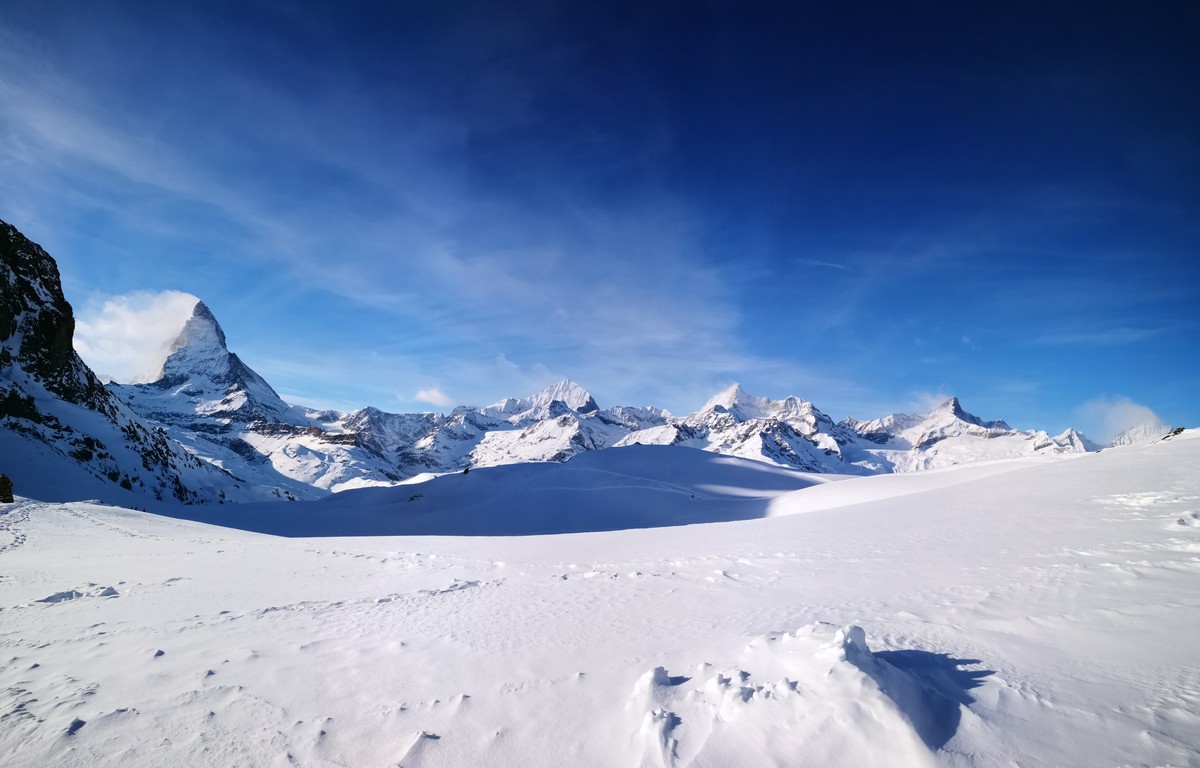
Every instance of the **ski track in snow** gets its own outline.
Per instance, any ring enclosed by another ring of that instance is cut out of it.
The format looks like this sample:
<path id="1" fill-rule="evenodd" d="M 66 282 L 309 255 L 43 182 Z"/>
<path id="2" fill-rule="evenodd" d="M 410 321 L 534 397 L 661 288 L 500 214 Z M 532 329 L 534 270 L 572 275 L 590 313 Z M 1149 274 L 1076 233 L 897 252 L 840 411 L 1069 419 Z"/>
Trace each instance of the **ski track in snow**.
<path id="1" fill-rule="evenodd" d="M 0 514 L 0 765 L 85 765 L 443 766 L 462 765 L 726 766 L 801 765 L 1191 765 L 1200 763 L 1200 642 L 1196 630 L 1200 607 L 1200 438 L 1021 469 L 860 504 L 780 518 L 682 528 L 523 538 L 388 537 L 353 539 L 283 539 L 86 504 L 19 503 Z"/>

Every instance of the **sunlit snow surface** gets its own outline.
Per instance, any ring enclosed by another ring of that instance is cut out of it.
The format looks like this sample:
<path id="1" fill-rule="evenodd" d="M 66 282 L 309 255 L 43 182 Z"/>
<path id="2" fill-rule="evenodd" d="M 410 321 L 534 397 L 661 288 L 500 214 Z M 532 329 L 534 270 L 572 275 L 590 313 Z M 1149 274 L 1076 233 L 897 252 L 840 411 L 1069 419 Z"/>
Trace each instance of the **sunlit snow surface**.
<path id="1" fill-rule="evenodd" d="M 1192 431 L 1164 442 L 1066 458 L 992 463 L 912 475 L 854 478 L 787 491 L 776 473 L 735 472 L 710 492 L 753 501 L 753 519 L 705 525 L 545 536 L 283 538 L 93 505 L 19 501 L 0 516 L 0 766 L 351 766 L 1194 765 L 1200 758 L 1200 439 Z M 597 466 L 567 494 L 525 492 L 510 478 L 472 473 L 390 490 L 394 509 L 424 489 L 465 527 L 485 508 L 518 521 L 569 513 L 572 495 L 632 500 L 641 486 L 664 519 L 680 519 L 702 477 L 688 475 L 682 458 L 675 487 L 645 488 L 645 473 Z M 306 520 L 386 514 L 381 491 L 363 491 L 355 501 L 284 505 Z M 449 499 L 489 482 L 503 492 L 470 514 L 455 513 Z"/>

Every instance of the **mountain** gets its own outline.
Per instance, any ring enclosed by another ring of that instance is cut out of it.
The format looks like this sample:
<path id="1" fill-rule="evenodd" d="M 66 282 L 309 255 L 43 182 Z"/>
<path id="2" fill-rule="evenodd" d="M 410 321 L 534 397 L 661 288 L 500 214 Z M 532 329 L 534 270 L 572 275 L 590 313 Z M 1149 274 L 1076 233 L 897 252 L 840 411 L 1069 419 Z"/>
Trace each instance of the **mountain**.
<path id="1" fill-rule="evenodd" d="M 868 421 L 848 419 L 840 424 L 855 437 L 845 442 L 848 460 L 873 472 L 910 472 L 976 461 L 1036 455 L 1046 455 L 1087 452 L 1095 447 L 1077 431 L 1069 429 L 1060 435 L 1052 437 L 1043 431 L 1014 429 L 1001 420 L 985 421 L 965 411 L 957 398 L 951 397 L 928 412 L 915 415 L 895 414 Z"/>
<path id="2" fill-rule="evenodd" d="M 574 382 L 564 380 L 527 398 L 509 398 L 480 410 L 486 415 L 505 420 L 517 426 L 523 426 L 538 421 L 563 415 L 568 411 L 584 414 L 595 413 L 599 408 L 591 394 Z"/>
<path id="3" fill-rule="evenodd" d="M 985 421 L 965 411 L 957 398 L 951 398 L 928 412 L 914 415 L 895 414 L 868 421 L 849 419 L 836 423 L 811 403 L 793 396 L 778 401 L 750 395 L 736 384 L 712 397 L 701 410 L 671 424 L 635 431 L 617 444 L 678 444 L 818 472 L 852 474 L 916 471 L 972 461 L 1035 455 L 1083 452 L 1095 447 L 1073 429 L 1053 438 L 1044 432 L 1015 430 L 1002 421 Z"/>
<path id="4" fill-rule="evenodd" d="M 831 419 L 808 402 L 796 397 L 775 401 L 747 394 L 739 385 L 735 384 L 712 398 L 698 411 L 680 420 L 668 420 L 664 423 L 637 430 L 618 441 L 617 445 L 666 444 L 682 445 L 734 456 L 753 459 L 814 472 L 858 472 L 857 468 L 846 465 L 842 459 L 841 446 L 835 436 L 840 431 Z"/>
<path id="5" fill-rule="evenodd" d="M 927 413 L 835 422 L 810 402 L 794 396 L 778 400 L 752 396 L 736 384 L 712 397 L 700 410 L 681 418 L 654 407 L 619 406 L 602 409 L 590 391 L 566 379 L 532 395 L 441 413 L 396 414 L 369 407 L 352 412 L 314 411 L 287 404 L 265 379 L 229 350 L 226 335 L 210 308 L 199 300 L 167 348 L 154 382 L 103 386 L 72 349 L 74 321 L 52 257 L 4 224 L 4 290 L 0 303 L 0 406 L 2 458 L 14 479 L 38 477 L 42 488 L 52 489 L 62 472 L 76 477 L 68 487 L 101 497 L 115 489 L 189 502 L 275 498 L 315 498 L 351 488 L 394 485 L 413 477 L 512 463 L 565 461 L 583 453 L 631 445 L 680 445 L 812 472 L 850 474 L 909 472 L 978 460 L 1082 452 L 1096 447 L 1072 429 L 1053 438 L 1044 432 L 1015 430 L 1002 421 L 982 421 L 952 397 Z M 1152 425 L 1120 439 L 1132 440 L 1165 430 Z"/>
<path id="6" fill-rule="evenodd" d="M 161 428 L 203 460 L 230 472 L 239 484 L 271 488 L 279 498 L 317 498 L 332 490 L 373 485 L 392 485 L 400 479 L 391 462 L 362 444 L 353 431 L 328 428 L 306 410 L 286 403 L 261 376 L 228 349 L 225 333 L 209 308 L 201 300 L 167 349 L 157 380 L 140 384 L 109 384 L 110 391 L 129 407 Z"/>
<path id="7" fill-rule="evenodd" d="M 8 224 L 0 221 L 0 427 L 0 470 L 12 477 L 18 494 L 34 494 L 45 500 L 94 497 L 138 504 L 139 495 L 188 503 L 220 500 L 229 482 L 228 474 L 198 459 L 160 430 L 152 428 L 109 392 L 73 349 L 74 311 L 63 295 L 57 264 L 49 254 Z"/>
<path id="8" fill-rule="evenodd" d="M 397 414 L 370 407 L 347 413 L 311 411 L 285 404 L 264 379 L 228 350 L 224 333 L 210 310 L 201 301 L 168 350 L 159 379 L 147 384 L 109 385 L 124 402 L 204 459 L 227 469 L 243 482 L 272 484 L 301 499 L 358 487 L 391 485 L 411 477 L 459 472 L 469 468 L 531 462 L 561 462 L 587 452 L 632 445 L 679 445 L 811 472 L 849 474 L 913 471 L 969 461 L 1089 450 L 1087 439 L 1071 431 L 1057 437 L 1012 429 L 1002 421 L 984 421 L 966 412 L 954 397 L 924 415 L 897 414 L 869 421 L 834 421 L 810 402 L 794 396 L 778 400 L 752 396 L 736 384 L 712 397 L 699 411 L 679 419 L 659 408 L 619 406 L 601 409 L 592 393 L 566 379 L 529 396 L 509 398 L 485 407 L 460 406 L 449 413 Z"/>
<path id="9" fill-rule="evenodd" d="M 532 461 L 564 461 L 578 453 L 610 447 L 631 430 L 660 422 L 669 416 L 664 410 L 619 407 L 602 411 L 589 391 L 566 379 L 535 394 L 520 398 L 510 398 L 482 408 L 458 407 L 449 414 L 390 414 L 371 407 L 327 421 L 326 426 L 354 433 L 381 456 L 388 457 L 406 478 L 424 472 L 443 473 L 476 467 Z"/>
<path id="10" fill-rule="evenodd" d="M 1112 438 L 1109 445 L 1113 447 L 1153 442 L 1163 438 L 1172 432 L 1172 427 L 1164 422 L 1155 419 L 1124 430 Z"/>
<path id="11" fill-rule="evenodd" d="M 203 302 L 197 302 L 190 317 L 169 347 L 157 379 L 151 383 L 113 387 L 114 392 L 138 400 L 137 408 L 143 415 L 171 424 L 184 423 L 194 429 L 211 432 L 226 432 L 235 424 L 261 422 L 286 422 L 293 413 L 293 407 L 284 402 L 263 378 L 247 366 L 227 348 L 225 334 L 213 314 Z"/>

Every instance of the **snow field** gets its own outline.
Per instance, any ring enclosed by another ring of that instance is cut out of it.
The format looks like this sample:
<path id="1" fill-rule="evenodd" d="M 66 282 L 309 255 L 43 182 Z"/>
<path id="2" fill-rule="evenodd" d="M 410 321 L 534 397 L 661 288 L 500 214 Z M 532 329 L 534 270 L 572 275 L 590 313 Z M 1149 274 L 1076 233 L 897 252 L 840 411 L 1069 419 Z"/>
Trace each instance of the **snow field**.
<path id="1" fill-rule="evenodd" d="M 1019 462 L 921 476 L 851 479 L 787 492 L 780 476 L 742 471 L 717 483 L 752 499 L 751 482 L 765 483 L 755 501 L 791 514 L 704 525 L 544 536 L 282 538 L 83 503 L 49 504 L 24 499 L 0 512 L 0 765 L 424 766 L 1161 765 L 1195 765 L 1200 724 L 1200 529 L 1186 522 L 1200 513 L 1200 439 L 1187 432 L 1175 440 L 1057 461 Z M 631 466 L 592 466 L 585 475 L 593 497 L 647 487 Z M 505 506 L 519 522 L 564 498 L 532 492 Z M 354 506 L 318 502 L 279 505 L 304 515 L 314 508 L 335 526 Z M 677 452 L 679 483 L 690 488 L 712 469 L 687 466 L 697 452 Z M 479 471 L 442 478 L 447 500 L 488 477 Z M 691 504 L 690 491 L 654 494 L 659 508 Z M 374 516 L 387 511 L 369 490 L 355 493 Z M 891 482 L 883 496 L 869 484 Z M 419 493 L 422 484 L 389 491 Z"/>

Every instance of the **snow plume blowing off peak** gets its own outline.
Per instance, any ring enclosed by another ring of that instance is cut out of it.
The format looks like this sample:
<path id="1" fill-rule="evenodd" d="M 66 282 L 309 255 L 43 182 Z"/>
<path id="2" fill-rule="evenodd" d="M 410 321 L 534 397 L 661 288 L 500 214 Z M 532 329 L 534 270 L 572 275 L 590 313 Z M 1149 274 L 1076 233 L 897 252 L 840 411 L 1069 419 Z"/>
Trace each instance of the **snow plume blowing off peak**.
<path id="1" fill-rule="evenodd" d="M 193 316 L 200 299 L 189 293 L 170 290 L 159 292 L 135 292 L 88 302 L 77 314 L 74 344 L 78 353 L 103 379 L 126 383 L 140 383 L 153 381 L 161 377 L 164 362 L 181 331 Z"/>
<path id="2" fill-rule="evenodd" d="M 1102 444 L 1117 445 L 1152 441 L 1162 437 L 1171 431 L 1171 426 L 1162 420 L 1153 410 L 1126 397 L 1099 397 L 1088 401 L 1077 409 L 1076 415 L 1086 434 L 1095 436 Z"/>

